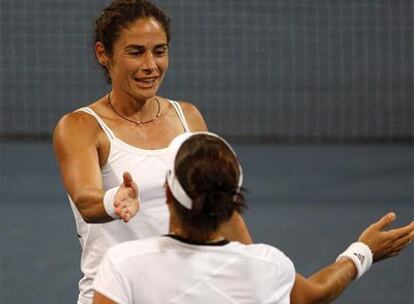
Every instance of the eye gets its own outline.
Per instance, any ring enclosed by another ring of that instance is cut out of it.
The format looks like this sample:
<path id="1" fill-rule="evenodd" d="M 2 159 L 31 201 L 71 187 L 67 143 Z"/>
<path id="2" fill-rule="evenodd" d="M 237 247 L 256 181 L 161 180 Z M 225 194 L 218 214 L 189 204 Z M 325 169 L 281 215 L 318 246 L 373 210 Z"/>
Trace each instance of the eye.
<path id="1" fill-rule="evenodd" d="M 129 51 L 128 54 L 134 56 L 139 56 L 143 54 L 143 51 L 139 50 L 132 50 L 134 51 Z"/>
<path id="2" fill-rule="evenodd" d="M 163 48 L 159 48 L 155 49 L 154 54 L 159 57 L 166 55 L 168 52 L 168 48 L 164 47 Z"/>

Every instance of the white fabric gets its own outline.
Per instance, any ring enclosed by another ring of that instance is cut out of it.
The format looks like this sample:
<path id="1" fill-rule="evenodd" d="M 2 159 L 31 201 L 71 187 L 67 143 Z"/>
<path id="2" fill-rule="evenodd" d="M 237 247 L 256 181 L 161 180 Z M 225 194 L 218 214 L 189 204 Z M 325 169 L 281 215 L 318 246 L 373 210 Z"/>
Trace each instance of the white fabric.
<path id="1" fill-rule="evenodd" d="M 168 148 L 168 152 L 167 173 L 167 182 L 172 194 L 177 201 L 182 205 L 188 209 L 192 209 L 192 201 L 183 188 L 180 183 L 175 173 L 175 161 L 176 155 L 179 149 L 183 143 L 195 133 L 183 133 L 174 138 L 171 142 Z"/>
<path id="2" fill-rule="evenodd" d="M 199 131 L 201 132 L 184 133 L 179 135 L 172 140 L 168 148 L 169 149 L 167 178 L 167 182 L 171 192 L 175 199 L 182 205 L 188 209 L 192 209 L 192 199 L 189 197 L 176 176 L 175 171 L 175 159 L 178 152 L 181 146 L 191 137 L 195 135 L 203 134 L 215 137 L 221 140 L 233 153 L 237 157 L 235 152 L 228 142 L 218 135 L 217 134 L 205 131 Z M 243 171 L 239 162 L 239 171 L 240 173 L 237 187 L 239 192 L 243 182 Z"/>
<path id="3" fill-rule="evenodd" d="M 220 246 L 192 245 L 171 238 L 167 236 L 162 236 L 143 240 L 127 242 L 114 247 L 109 250 L 102 263 L 94 283 L 94 289 L 119 304 L 136 304 L 140 303 L 151 304 L 170 303 L 191 304 L 218 303 L 216 304 L 233 303 L 244 304 L 273 303 L 286 304 L 290 303 L 290 294 L 295 278 L 295 270 L 292 261 L 276 248 L 263 244 L 245 245 L 235 242 Z"/>
<path id="4" fill-rule="evenodd" d="M 101 171 L 104 191 L 120 185 L 123 180 L 122 175 L 127 170 L 139 186 L 141 204 L 139 213 L 127 223 L 117 220 L 102 224 L 88 224 L 83 219 L 69 196 L 76 223 L 77 230 L 82 248 L 81 269 L 84 275 L 79 284 L 80 293 L 77 304 L 91 304 L 93 296 L 92 283 L 101 260 L 109 247 L 126 241 L 140 239 L 164 234 L 168 232 L 169 218 L 168 210 L 165 201 L 165 176 L 167 168 L 167 148 L 152 150 L 142 149 L 129 145 L 117 138 L 114 134 L 98 115 L 89 108 L 78 109 L 88 113 L 96 118 L 98 122 L 109 138 L 110 144 L 110 152 L 107 162 Z M 189 132 L 186 122 L 180 119 L 185 132 Z M 173 108 L 180 107 L 177 102 Z"/>
<path id="5" fill-rule="evenodd" d="M 103 202 L 104 207 L 107 214 L 114 219 L 119 219 L 119 217 L 115 212 L 114 202 L 115 200 L 115 196 L 118 191 L 120 187 L 118 186 L 116 186 L 106 191 L 104 195 Z"/>
<path id="6" fill-rule="evenodd" d="M 344 252 L 340 254 L 336 260 L 337 261 L 342 258 L 348 258 L 352 260 L 357 270 L 357 279 L 359 279 L 364 273 L 368 271 L 372 264 L 373 260 L 373 255 L 370 249 L 367 245 L 362 242 L 355 242 L 350 245 Z"/>

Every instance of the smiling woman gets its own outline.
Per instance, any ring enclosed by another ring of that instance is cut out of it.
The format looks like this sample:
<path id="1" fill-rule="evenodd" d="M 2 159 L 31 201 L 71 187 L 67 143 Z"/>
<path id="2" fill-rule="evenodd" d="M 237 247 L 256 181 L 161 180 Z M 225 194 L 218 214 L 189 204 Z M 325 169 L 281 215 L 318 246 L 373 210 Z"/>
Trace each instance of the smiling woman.
<path id="1" fill-rule="evenodd" d="M 167 146 L 175 137 L 184 132 L 207 130 L 206 124 L 196 107 L 186 102 L 178 102 L 156 95 L 169 65 L 168 47 L 170 38 L 169 19 L 159 8 L 145 0 L 116 0 L 106 7 L 96 21 L 95 38 L 95 54 L 113 88 L 110 92 L 96 101 L 74 112 L 66 114 L 57 124 L 54 134 L 54 145 L 62 177 L 76 221 L 77 230 L 82 248 L 81 268 L 84 275 L 80 282 L 79 304 L 91 303 L 93 295 L 92 284 L 102 258 L 108 248 L 121 242 L 165 234 L 168 230 L 168 212 L 165 202 L 165 181 Z M 251 241 L 243 219 L 236 211 L 228 225 L 224 225 L 221 232 L 226 238 L 247 243 Z"/>
<path id="2" fill-rule="evenodd" d="M 168 39 L 164 28 L 158 21 L 151 17 L 144 17 L 133 22 L 127 27 L 121 29 L 119 37 L 114 43 L 113 49 L 108 51 L 103 42 L 98 40 L 95 45 L 95 50 L 99 61 L 107 70 L 109 76 L 114 87 L 114 94 L 119 94 L 115 89 L 117 88 L 114 84 L 123 83 L 122 89 L 133 98 L 144 100 L 153 98 L 162 82 L 169 65 L 168 48 Z"/>

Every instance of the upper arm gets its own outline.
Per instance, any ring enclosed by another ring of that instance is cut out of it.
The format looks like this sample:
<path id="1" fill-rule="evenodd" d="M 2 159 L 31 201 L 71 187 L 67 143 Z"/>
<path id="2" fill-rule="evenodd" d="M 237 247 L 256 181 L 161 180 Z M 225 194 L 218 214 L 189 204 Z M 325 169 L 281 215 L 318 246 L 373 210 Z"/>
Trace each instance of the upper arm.
<path id="1" fill-rule="evenodd" d="M 97 148 L 97 136 L 99 133 L 99 128 L 93 118 L 89 115 L 85 113 L 69 113 L 62 118 L 58 123 L 54 132 L 53 141 L 55 152 L 65 188 L 70 196 L 82 213 L 82 211 L 78 203 L 82 201 L 88 192 L 103 192 L 98 153 Z"/>
<path id="2" fill-rule="evenodd" d="M 220 228 L 220 233 L 227 239 L 231 241 L 237 241 L 244 244 L 252 244 L 252 240 L 246 224 L 242 216 L 239 212 L 235 211 L 231 217 L 228 222 L 224 223 Z"/>
<path id="3" fill-rule="evenodd" d="M 190 131 L 194 132 L 201 131 L 207 131 L 207 126 L 202 115 L 198 109 L 193 105 L 187 102 L 182 101 L 181 100 L 180 105 L 181 106 L 188 124 L 190 129 Z"/>
<path id="4" fill-rule="evenodd" d="M 71 197 L 76 199 L 76 192 L 85 187 L 102 187 L 97 149 L 96 128 L 91 122 L 89 117 L 84 116 L 89 114 L 71 113 L 66 115 L 60 120 L 55 128 L 53 142 L 56 155 L 59 165 L 65 187 Z"/>

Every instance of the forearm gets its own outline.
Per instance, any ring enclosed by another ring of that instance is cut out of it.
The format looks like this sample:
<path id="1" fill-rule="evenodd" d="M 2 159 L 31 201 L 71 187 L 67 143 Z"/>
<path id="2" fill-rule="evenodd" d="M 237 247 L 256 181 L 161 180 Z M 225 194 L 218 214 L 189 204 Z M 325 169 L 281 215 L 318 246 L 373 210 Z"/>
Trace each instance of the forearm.
<path id="1" fill-rule="evenodd" d="M 309 278 L 310 281 L 315 283 L 319 285 L 321 289 L 321 298 L 317 303 L 329 303 L 339 296 L 345 289 L 354 279 L 357 273 L 356 268 L 354 264 L 351 260 L 347 258 L 343 258 L 314 274 Z"/>
<path id="2" fill-rule="evenodd" d="M 96 189 L 91 189 L 85 188 L 72 194 L 71 197 L 81 215 L 86 222 L 91 223 L 100 223 L 109 222 L 115 219 L 108 215 L 104 207 L 103 200 L 105 192 L 104 190 Z"/>
<path id="3" fill-rule="evenodd" d="M 294 304 L 329 303 L 338 297 L 353 280 L 356 276 L 356 268 L 354 264 L 350 259 L 345 258 L 337 261 L 329 266 L 324 268 L 306 279 L 300 275 L 297 276 L 291 295 L 291 303 Z"/>
<path id="4" fill-rule="evenodd" d="M 244 244 L 251 244 L 252 240 L 244 220 L 242 216 L 238 212 L 234 212 L 229 222 L 225 225 L 221 227 L 220 232 L 227 240 L 233 241 L 237 241 Z"/>
<path id="5" fill-rule="evenodd" d="M 93 300 L 93 304 L 115 304 L 117 303 L 113 301 L 100 293 L 95 291 Z"/>

